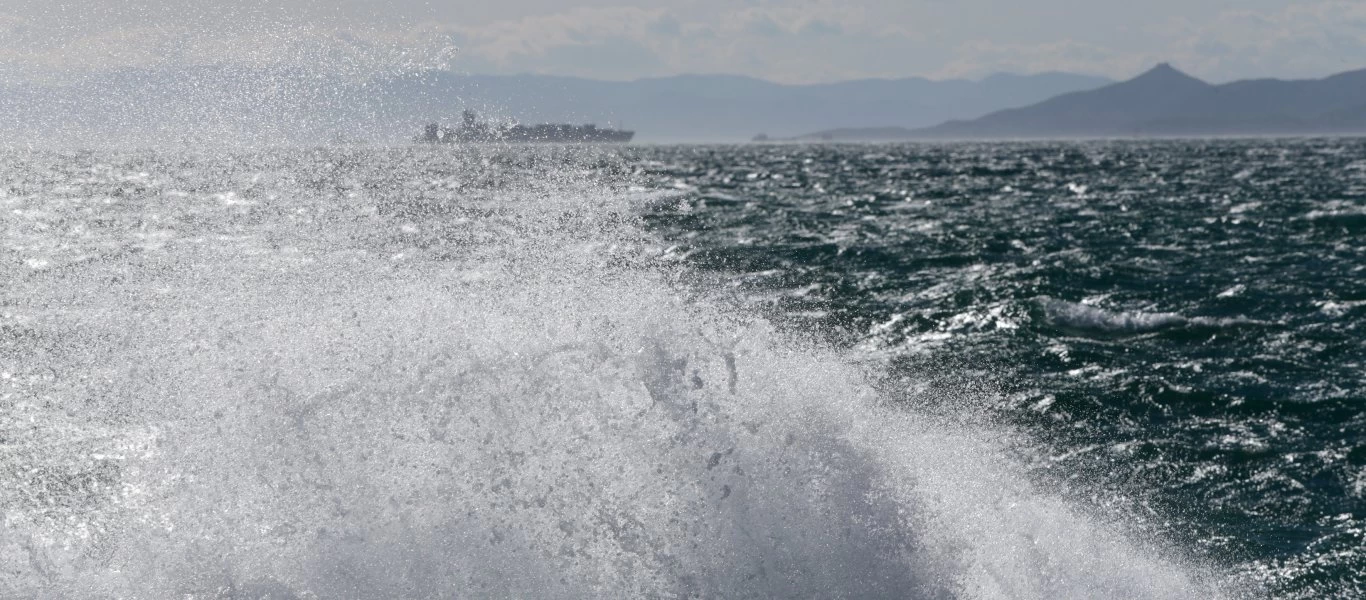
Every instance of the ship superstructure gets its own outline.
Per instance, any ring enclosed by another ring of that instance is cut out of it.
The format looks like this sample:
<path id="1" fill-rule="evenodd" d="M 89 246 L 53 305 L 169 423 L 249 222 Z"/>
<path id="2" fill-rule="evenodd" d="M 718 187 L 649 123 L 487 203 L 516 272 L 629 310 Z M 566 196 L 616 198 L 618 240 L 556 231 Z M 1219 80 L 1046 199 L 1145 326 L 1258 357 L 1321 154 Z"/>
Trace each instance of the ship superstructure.
<path id="1" fill-rule="evenodd" d="M 475 111 L 465 110 L 459 127 L 450 127 L 433 123 L 426 126 L 418 141 L 433 143 L 490 143 L 495 142 L 514 143 L 628 143 L 634 136 L 634 131 L 600 128 L 593 124 L 580 125 L 564 124 L 539 124 L 535 125 L 503 124 L 480 121 Z"/>

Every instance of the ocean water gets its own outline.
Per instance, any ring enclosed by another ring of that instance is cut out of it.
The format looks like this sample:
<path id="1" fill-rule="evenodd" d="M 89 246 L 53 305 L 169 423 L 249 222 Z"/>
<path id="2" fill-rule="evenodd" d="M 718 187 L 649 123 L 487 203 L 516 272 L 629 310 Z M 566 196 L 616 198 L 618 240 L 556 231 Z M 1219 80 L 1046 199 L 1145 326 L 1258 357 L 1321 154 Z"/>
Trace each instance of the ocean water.
<path id="1" fill-rule="evenodd" d="M 791 330 L 809 332 L 865 361 L 912 394 L 917 405 L 969 411 L 1027 437 L 1019 461 L 1036 484 L 1099 512 L 1118 515 L 1278 597 L 1353 597 L 1366 594 L 1366 263 L 1366 140 L 1250 140 L 881 146 L 665 148 L 643 153 L 655 182 L 691 190 L 679 203 L 647 214 L 651 227 L 712 286 L 729 286 L 738 304 Z"/>
<path id="2" fill-rule="evenodd" d="M 892 146 L 314 148 L 245 150 L 5 151 L 0 157 L 0 598 L 716 597 L 1033 598 L 1349 597 L 1366 587 L 1366 420 L 1361 322 L 1366 318 L 1366 142 L 1328 140 Z"/>

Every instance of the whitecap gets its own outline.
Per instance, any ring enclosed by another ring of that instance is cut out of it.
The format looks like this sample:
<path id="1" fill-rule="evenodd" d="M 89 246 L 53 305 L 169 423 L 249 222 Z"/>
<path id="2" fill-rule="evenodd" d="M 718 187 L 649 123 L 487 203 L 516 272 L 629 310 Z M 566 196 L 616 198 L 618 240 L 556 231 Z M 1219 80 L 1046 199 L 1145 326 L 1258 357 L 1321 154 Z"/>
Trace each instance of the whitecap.
<path id="1" fill-rule="evenodd" d="M 1176 313 L 1131 311 L 1110 311 L 1099 307 L 1047 298 L 1040 300 L 1046 319 L 1054 325 L 1070 328 L 1111 332 L 1129 333 L 1146 332 L 1183 325 L 1187 323 L 1188 319 Z"/>

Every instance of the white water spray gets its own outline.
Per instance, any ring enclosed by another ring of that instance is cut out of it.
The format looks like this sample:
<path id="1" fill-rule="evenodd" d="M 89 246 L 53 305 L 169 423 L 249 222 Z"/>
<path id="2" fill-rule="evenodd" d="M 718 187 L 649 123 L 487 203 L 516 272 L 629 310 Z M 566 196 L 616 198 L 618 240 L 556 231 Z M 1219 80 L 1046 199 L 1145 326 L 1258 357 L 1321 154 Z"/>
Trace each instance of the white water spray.
<path id="1" fill-rule="evenodd" d="M 636 195 L 602 174 L 623 170 L 619 158 L 597 151 L 426 149 L 200 154 L 12 154 L 7 179 L 22 182 L 1 198 L 8 286 L 0 298 L 0 408 L 3 595 L 60 598 L 822 597 L 981 598 L 1209 597 L 1214 584 L 1030 486 L 991 430 L 950 426 L 887 403 L 839 353 L 790 343 L 760 320 L 682 298 L 635 219 Z"/>

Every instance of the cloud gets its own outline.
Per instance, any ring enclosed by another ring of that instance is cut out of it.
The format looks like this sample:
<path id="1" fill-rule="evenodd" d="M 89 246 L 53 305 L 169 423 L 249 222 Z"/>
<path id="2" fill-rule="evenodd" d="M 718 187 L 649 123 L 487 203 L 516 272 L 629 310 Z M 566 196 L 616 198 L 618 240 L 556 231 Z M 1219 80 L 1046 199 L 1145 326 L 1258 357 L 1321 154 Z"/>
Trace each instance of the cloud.
<path id="1" fill-rule="evenodd" d="M 1164 33 L 1168 45 L 1194 67 L 1216 79 L 1243 77 L 1258 73 L 1268 76 L 1320 76 L 1366 65 L 1366 4 L 1358 1 L 1322 0 L 1294 4 L 1278 9 L 1259 11 L 1240 9 L 1223 11 L 1213 19 L 1200 22 L 1173 19 Z"/>
<path id="2" fill-rule="evenodd" d="M 843 27 L 839 24 L 817 19 L 809 21 L 802 25 L 797 33 L 800 35 L 812 37 L 835 36 L 845 33 Z"/>
<path id="3" fill-rule="evenodd" d="M 1063 71 L 1094 74 L 1119 73 L 1132 73 L 1152 64 L 1155 60 L 1148 55 L 1117 52 L 1100 45 L 1068 39 L 1036 44 L 1021 43 L 1007 44 L 984 40 L 963 43 L 953 50 L 953 59 L 933 74 L 940 77 L 974 77 L 996 72 L 1032 73 L 1047 71 Z"/>
<path id="4" fill-rule="evenodd" d="M 744 32 L 749 34 L 767 37 L 778 36 L 786 33 L 782 27 L 768 15 L 755 12 L 744 19 L 745 23 Z"/>
<path id="5" fill-rule="evenodd" d="M 667 36 L 679 36 L 682 32 L 682 25 L 678 19 L 669 14 L 666 14 L 661 16 L 648 26 L 648 31 L 653 34 Z"/>
<path id="6" fill-rule="evenodd" d="M 615 77 L 645 76 L 685 72 L 741 72 L 784 81 L 806 81 L 876 74 L 894 74 L 906 65 L 885 62 L 887 49 L 901 50 L 895 40 L 911 38 L 907 31 L 890 29 L 857 6 L 825 0 L 801 2 L 757 2 L 738 6 L 716 3 L 713 10 L 683 11 L 674 9 L 615 6 L 582 7 L 459 29 L 468 43 L 462 45 L 462 58 L 504 70 L 526 69 L 545 73 L 567 68 L 569 74 Z M 878 54 L 884 65 L 842 63 L 836 58 L 862 52 L 871 43 L 893 41 Z M 611 47 L 630 49 L 620 57 L 592 50 L 612 39 Z M 569 66 L 555 57 L 566 55 L 592 55 L 594 59 Z"/>
<path id="7" fill-rule="evenodd" d="M 197 29 L 159 26 L 145 26 L 95 32 L 63 39 L 32 39 L 25 43 L 0 46 L 0 62 L 12 65 L 5 76 L 33 79 L 74 79 L 93 72 L 133 67 L 153 69 L 210 65 L 237 65 L 264 68 L 287 68 L 361 79 L 383 74 L 449 67 L 456 50 L 447 32 L 422 28 L 388 31 L 372 31 L 307 27 L 269 28 L 257 26 L 205 35 Z"/>
<path id="8" fill-rule="evenodd" d="M 1122 29 L 1106 29 L 1104 37 L 1081 29 L 1053 39 L 972 39 L 955 44 L 950 58 L 931 74 L 939 76 L 979 76 L 994 72 L 1031 72 L 1059 70 L 1123 77 L 1134 75 L 1159 62 L 1171 62 L 1191 73 L 1215 82 L 1251 77 L 1315 77 L 1366 66 L 1366 2 L 1338 0 L 1321 0 L 1273 6 L 1219 10 L 1197 16 L 1163 16 Z"/>
<path id="9" fill-rule="evenodd" d="M 551 49 L 543 55 L 522 57 L 522 70 L 542 70 L 554 73 L 574 72 L 586 65 L 593 65 L 595 76 L 616 79 L 624 79 L 638 76 L 643 73 L 657 73 L 667 66 L 654 51 L 635 40 L 621 37 L 614 37 L 581 44 L 569 45 Z"/>
<path id="10" fill-rule="evenodd" d="M 1029 4 L 984 0 L 645 0 L 627 5 L 621 0 L 502 0 L 496 3 L 437 3 L 424 0 L 336 0 L 248 0 L 244 2 L 189 0 L 9 0 L 0 13 L 0 63 L 7 73 L 19 69 L 72 74 L 107 68 L 236 62 L 352 71 L 448 67 L 467 72 L 536 72 L 618 79 L 692 72 L 747 74 L 787 82 L 902 76 L 978 77 L 997 72 L 1072 71 L 1122 77 L 1140 72 L 1158 61 L 1171 61 L 1197 75 L 1216 80 L 1259 75 L 1314 76 L 1366 65 L 1366 3 L 1359 0 L 1246 0 L 1234 8 L 1186 0 L 1152 0 L 1146 4 L 1102 7 L 1065 0 L 1038 0 Z"/>
<path id="11" fill-rule="evenodd" d="M 609 39 L 641 41 L 653 36 L 652 30 L 662 20 L 673 18 L 663 11 L 626 7 L 607 7 L 603 8 L 577 8 L 562 12 L 524 17 L 519 19 L 501 21 L 482 26 L 457 28 L 469 42 L 465 51 L 497 63 L 512 57 L 547 56 L 552 51 L 561 51 L 568 47 L 598 45 Z"/>

